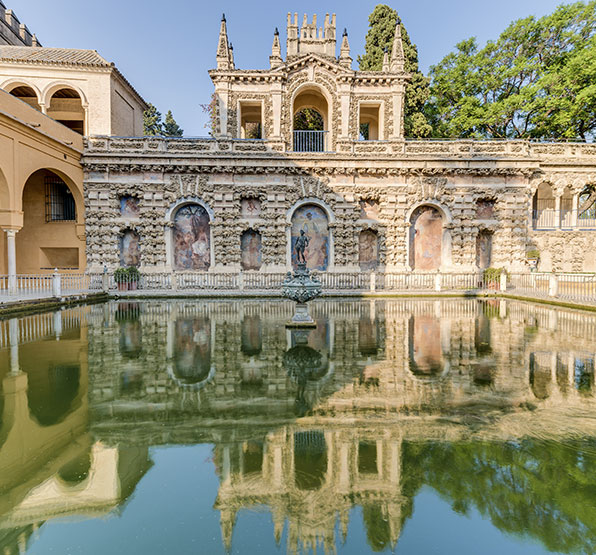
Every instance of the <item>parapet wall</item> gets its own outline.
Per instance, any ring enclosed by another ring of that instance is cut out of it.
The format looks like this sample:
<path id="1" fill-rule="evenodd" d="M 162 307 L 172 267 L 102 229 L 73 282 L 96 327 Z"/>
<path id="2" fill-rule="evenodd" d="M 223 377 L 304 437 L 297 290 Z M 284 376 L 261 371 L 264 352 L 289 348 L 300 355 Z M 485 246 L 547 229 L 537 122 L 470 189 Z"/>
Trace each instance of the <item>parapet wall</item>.
<path id="1" fill-rule="evenodd" d="M 29 46 L 41 46 L 35 35 L 31 33 L 25 24 L 21 23 L 16 15 L 11 9 L 7 9 L 2 0 L 0 0 L 0 45 Z"/>

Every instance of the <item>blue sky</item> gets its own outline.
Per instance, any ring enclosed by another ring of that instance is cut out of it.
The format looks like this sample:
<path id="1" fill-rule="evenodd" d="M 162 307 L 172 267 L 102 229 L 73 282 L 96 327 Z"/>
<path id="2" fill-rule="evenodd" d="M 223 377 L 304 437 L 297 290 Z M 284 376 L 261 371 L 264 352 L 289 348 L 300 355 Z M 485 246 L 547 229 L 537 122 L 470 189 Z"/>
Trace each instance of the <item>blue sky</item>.
<path id="1" fill-rule="evenodd" d="M 301 23 L 303 13 L 317 13 L 320 21 L 326 13 L 337 13 L 338 34 L 347 27 L 353 59 L 363 52 L 369 15 L 378 1 L 367 0 L 353 1 L 270 1 L 224 0 L 220 2 L 200 0 L 169 0 L 163 3 L 152 0 L 114 0 L 92 1 L 70 0 L 3 0 L 42 42 L 46 46 L 95 49 L 109 61 L 113 61 L 146 100 L 153 103 L 164 113 L 170 108 L 187 136 L 206 136 L 207 132 L 204 126 L 206 119 L 199 105 L 208 102 L 213 88 L 207 70 L 215 66 L 215 53 L 221 13 L 226 12 L 229 37 L 234 46 L 236 68 L 261 69 L 267 68 L 275 26 L 279 28 L 284 48 L 287 12 L 298 12 Z M 409 0 L 389 3 L 401 16 L 413 42 L 418 45 L 421 68 L 426 72 L 429 66 L 439 62 L 459 41 L 475 35 L 481 43 L 494 38 L 513 20 L 530 15 L 542 16 L 553 11 L 562 0 L 502 0 L 498 2 L 482 0 Z"/>

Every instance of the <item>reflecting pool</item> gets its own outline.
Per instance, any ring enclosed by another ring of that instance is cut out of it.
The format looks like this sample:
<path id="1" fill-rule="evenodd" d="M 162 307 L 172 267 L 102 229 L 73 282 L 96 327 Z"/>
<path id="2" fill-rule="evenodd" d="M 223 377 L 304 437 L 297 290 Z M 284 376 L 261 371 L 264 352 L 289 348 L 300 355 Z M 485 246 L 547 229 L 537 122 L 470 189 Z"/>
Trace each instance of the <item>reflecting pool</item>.
<path id="1" fill-rule="evenodd" d="M 596 315 L 508 300 L 317 300 L 310 309 L 318 328 L 308 332 L 288 331 L 284 325 L 293 313 L 292 303 L 281 301 L 171 301 L 113 302 L 0 321 L 0 554 L 87 553 L 365 553 L 370 552 L 487 554 L 596 553 Z"/>

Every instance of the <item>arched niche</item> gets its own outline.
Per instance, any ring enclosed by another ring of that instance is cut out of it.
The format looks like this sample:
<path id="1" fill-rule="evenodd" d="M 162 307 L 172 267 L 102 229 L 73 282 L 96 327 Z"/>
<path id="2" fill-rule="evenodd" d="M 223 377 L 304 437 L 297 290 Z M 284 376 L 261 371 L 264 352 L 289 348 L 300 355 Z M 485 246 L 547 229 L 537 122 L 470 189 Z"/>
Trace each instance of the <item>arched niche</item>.
<path id="1" fill-rule="evenodd" d="M 41 111 L 39 100 L 39 95 L 32 87 L 28 85 L 15 83 L 16 84 L 9 85 L 6 90 L 11 94 L 35 109 Z"/>
<path id="2" fill-rule="evenodd" d="M 210 268 L 212 259 L 211 248 L 211 221 L 209 213 L 205 207 L 201 204 L 189 202 L 176 208 L 172 215 L 172 266 L 174 270 L 197 270 L 204 271 Z"/>
<path id="3" fill-rule="evenodd" d="M 318 204 L 312 203 L 306 203 L 298 206 L 293 212 L 291 218 L 290 241 L 290 248 L 291 264 L 293 268 L 297 268 L 297 259 L 295 249 L 296 241 L 302 230 L 308 239 L 308 245 L 305 251 L 305 255 L 307 263 L 307 268 L 313 270 L 326 271 L 331 264 L 331 241 L 329 225 L 329 218 L 326 210 Z"/>
<path id="4" fill-rule="evenodd" d="M 578 202 L 578 227 L 596 227 L 596 200 L 593 198 L 596 194 L 594 185 L 587 186 L 580 192 Z"/>
<path id="5" fill-rule="evenodd" d="M 444 227 L 445 220 L 443 211 L 435 205 L 426 204 L 413 209 L 409 219 L 410 226 L 409 237 L 409 265 L 412 270 L 427 271 L 439 270 L 443 264 L 448 262 L 450 243 L 450 236 L 445 238 Z"/>
<path id="6" fill-rule="evenodd" d="M 257 231 L 249 229 L 242 233 L 240 239 L 241 261 L 241 268 L 244 270 L 260 270 L 262 263 L 262 243 L 261 234 Z"/>
<path id="7" fill-rule="evenodd" d="M 560 211 L 561 227 L 571 227 L 573 224 L 573 201 L 574 197 L 573 190 L 570 186 L 566 186 L 561 197 L 560 202 Z"/>
<path id="8" fill-rule="evenodd" d="M 140 250 L 140 236 L 135 230 L 129 229 L 125 229 L 119 237 L 119 242 L 120 264 L 122 267 L 139 266 L 141 257 Z"/>
<path id="9" fill-rule="evenodd" d="M 208 317 L 197 317 L 195 318 L 181 318 L 176 321 L 175 326 L 173 369 L 174 376 L 177 382 L 184 386 L 195 386 L 207 381 L 212 374 L 211 353 L 211 323 Z"/>
<path id="10" fill-rule="evenodd" d="M 476 240 L 476 264 L 479 269 L 483 270 L 490 267 L 492 262 L 493 231 L 483 230 L 478 233 Z"/>
<path id="11" fill-rule="evenodd" d="M 81 135 L 85 134 L 85 110 L 81 95 L 74 89 L 66 86 L 53 92 L 49 100 L 47 111 L 47 115 Z"/>
<path id="12" fill-rule="evenodd" d="M 534 226 L 539 228 L 546 227 L 554 227 L 556 222 L 555 219 L 555 210 L 556 202 L 551 183 L 543 182 L 538 187 L 533 197 L 532 204 Z"/>
<path id="13" fill-rule="evenodd" d="M 376 270 L 379 264 L 379 236 L 377 230 L 365 229 L 359 233 L 358 253 L 360 269 L 364 271 L 371 271 Z"/>
<path id="14" fill-rule="evenodd" d="M 72 459 L 67 463 L 61 467 L 57 474 L 58 478 L 66 485 L 71 486 L 75 486 L 86 480 L 89 475 L 91 467 L 91 454 L 89 451 L 85 451 Z"/>
<path id="15" fill-rule="evenodd" d="M 16 236 L 17 264 L 17 273 L 32 273 L 56 268 L 64 270 L 78 270 L 84 267 L 85 244 L 78 235 L 76 223 L 81 223 L 84 206 L 77 188 L 60 175 L 49 169 L 41 169 L 31 174 L 25 183 L 22 193 L 23 227 Z"/>

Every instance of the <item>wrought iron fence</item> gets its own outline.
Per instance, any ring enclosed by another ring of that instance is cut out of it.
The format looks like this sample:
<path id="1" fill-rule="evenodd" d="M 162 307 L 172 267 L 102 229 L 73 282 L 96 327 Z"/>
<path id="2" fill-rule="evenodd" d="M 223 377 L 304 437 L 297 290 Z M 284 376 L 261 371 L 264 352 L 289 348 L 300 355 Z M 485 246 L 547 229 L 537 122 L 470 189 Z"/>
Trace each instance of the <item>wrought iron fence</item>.
<path id="1" fill-rule="evenodd" d="M 326 152 L 326 131 L 310 131 L 307 130 L 303 131 L 293 131 L 293 148 L 294 152 Z"/>
<path id="2" fill-rule="evenodd" d="M 596 229 L 596 208 L 592 208 L 580 212 L 577 210 L 565 210 L 567 209 L 556 210 L 552 208 L 545 208 L 543 209 L 533 210 L 532 217 L 532 222 L 534 229 L 555 229 L 559 228 L 566 229 Z"/>

